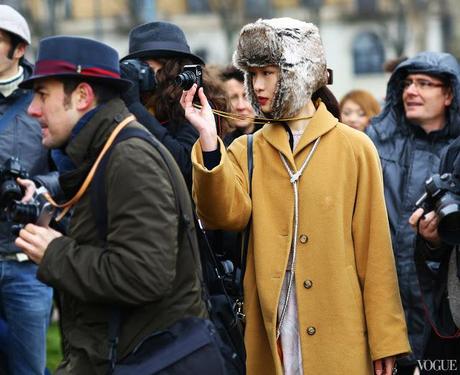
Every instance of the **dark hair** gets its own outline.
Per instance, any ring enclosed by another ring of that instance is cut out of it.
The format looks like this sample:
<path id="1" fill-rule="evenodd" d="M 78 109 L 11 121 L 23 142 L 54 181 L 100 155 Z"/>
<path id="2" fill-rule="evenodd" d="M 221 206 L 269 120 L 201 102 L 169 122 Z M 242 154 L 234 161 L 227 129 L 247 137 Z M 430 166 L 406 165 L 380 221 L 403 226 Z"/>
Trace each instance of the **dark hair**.
<path id="1" fill-rule="evenodd" d="M 340 113 L 340 107 L 338 102 L 335 96 L 332 92 L 327 86 L 323 86 L 315 92 L 313 93 L 312 97 L 313 103 L 319 99 L 323 102 L 330 113 L 340 121 L 341 120 Z"/>
<path id="2" fill-rule="evenodd" d="M 78 78 L 61 78 L 63 85 L 64 92 L 67 99 L 78 86 L 80 84 L 84 82 L 88 83 L 92 88 L 96 98 L 98 104 L 102 104 L 107 102 L 115 98 L 119 97 L 119 92 L 115 90 L 108 84 L 86 79 Z"/>
<path id="3" fill-rule="evenodd" d="M 222 80 L 224 81 L 228 81 L 229 80 L 234 79 L 242 83 L 244 83 L 244 73 L 233 65 L 229 65 L 222 70 L 220 75 Z"/>
<path id="4" fill-rule="evenodd" d="M 23 43 L 23 44 L 27 45 L 27 43 L 21 38 L 17 35 L 5 30 L 1 29 L 10 39 L 10 48 L 7 55 L 7 58 L 11 60 L 13 57 L 15 51 L 19 44 Z M 24 58 L 24 56 L 22 56 L 19 60 L 19 64 L 21 64 Z"/>
<path id="5" fill-rule="evenodd" d="M 193 61 L 188 58 L 177 57 L 175 58 L 159 58 L 155 59 L 163 66 L 156 72 L 156 79 L 157 85 L 154 92 L 148 96 L 144 95 L 143 100 L 147 108 L 152 110 L 156 118 L 161 122 L 169 122 L 170 128 L 173 132 L 180 126 L 187 122 L 185 118 L 184 111 L 179 102 L 183 89 L 175 83 L 175 78 L 182 70 L 184 65 L 193 64 Z M 203 67 L 203 88 L 212 108 L 228 112 L 228 105 L 226 95 L 220 79 Z M 218 135 L 223 136 L 228 130 L 228 125 L 226 119 L 218 118 L 216 122 L 218 125 Z"/>

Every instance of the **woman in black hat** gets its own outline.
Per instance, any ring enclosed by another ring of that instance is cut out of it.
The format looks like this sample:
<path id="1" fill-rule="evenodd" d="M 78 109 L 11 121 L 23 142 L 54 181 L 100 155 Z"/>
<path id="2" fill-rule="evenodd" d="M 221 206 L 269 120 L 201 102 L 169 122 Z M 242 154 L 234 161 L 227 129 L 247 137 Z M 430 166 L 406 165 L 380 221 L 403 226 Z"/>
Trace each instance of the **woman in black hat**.
<path id="1" fill-rule="evenodd" d="M 122 96 L 129 109 L 146 128 L 162 142 L 175 158 L 184 176 L 189 187 L 191 187 L 191 149 L 199 135 L 184 117 L 184 112 L 179 103 L 183 88 L 175 82 L 176 78 L 182 71 L 185 65 L 195 65 L 203 66 L 204 62 L 201 58 L 191 52 L 183 31 L 177 26 L 171 23 L 159 21 L 140 25 L 131 30 L 129 36 L 129 54 L 122 59 L 121 68 L 122 76 L 132 81 L 134 86 Z M 227 110 L 227 102 L 224 90 L 217 79 L 211 79 L 210 75 L 203 67 L 203 80 L 202 84 L 212 107 L 222 110 Z M 217 123 L 217 131 L 221 136 L 225 132 L 226 123 L 220 119 Z M 142 75 L 142 67 L 150 67 L 154 74 L 153 81 L 148 84 L 150 71 L 146 70 Z"/>

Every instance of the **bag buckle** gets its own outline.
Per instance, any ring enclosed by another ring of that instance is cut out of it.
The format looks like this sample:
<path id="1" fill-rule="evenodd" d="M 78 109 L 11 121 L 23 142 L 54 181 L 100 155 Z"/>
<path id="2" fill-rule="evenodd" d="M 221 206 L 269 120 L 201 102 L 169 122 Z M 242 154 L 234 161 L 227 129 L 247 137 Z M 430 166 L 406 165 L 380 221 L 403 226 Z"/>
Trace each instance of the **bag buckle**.
<path id="1" fill-rule="evenodd" d="M 235 302 L 234 306 L 234 310 L 237 318 L 242 321 L 244 322 L 246 316 L 244 312 L 244 302 L 241 300 L 237 299 Z"/>

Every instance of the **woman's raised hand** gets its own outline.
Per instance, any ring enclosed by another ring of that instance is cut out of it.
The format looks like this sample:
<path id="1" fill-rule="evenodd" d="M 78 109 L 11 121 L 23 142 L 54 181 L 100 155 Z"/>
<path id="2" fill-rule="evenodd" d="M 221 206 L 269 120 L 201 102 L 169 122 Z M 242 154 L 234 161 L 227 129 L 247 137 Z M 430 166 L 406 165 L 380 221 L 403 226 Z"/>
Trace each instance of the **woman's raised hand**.
<path id="1" fill-rule="evenodd" d="M 200 143 L 203 151 L 214 151 L 218 147 L 216 126 L 214 117 L 212 110 L 201 86 L 198 90 L 198 95 L 202 108 L 198 109 L 193 106 L 193 99 L 197 89 L 197 85 L 195 84 L 187 91 L 183 91 L 180 101 L 180 103 L 184 110 L 186 119 L 189 121 L 200 134 Z"/>

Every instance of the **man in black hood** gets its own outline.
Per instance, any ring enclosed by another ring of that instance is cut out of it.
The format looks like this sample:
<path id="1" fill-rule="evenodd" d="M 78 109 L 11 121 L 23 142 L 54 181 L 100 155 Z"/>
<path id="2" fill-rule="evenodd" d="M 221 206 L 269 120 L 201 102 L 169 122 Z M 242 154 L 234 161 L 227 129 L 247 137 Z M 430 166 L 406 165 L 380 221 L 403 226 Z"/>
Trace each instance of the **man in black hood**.
<path id="1" fill-rule="evenodd" d="M 424 181 L 438 171 L 441 153 L 460 133 L 459 103 L 460 83 L 459 85 L 460 70 L 456 59 L 448 53 L 422 52 L 398 65 L 389 80 L 385 107 L 380 115 L 374 118 L 367 132 L 377 147 L 382 165 L 385 189 L 385 195 L 402 300 L 405 311 L 413 354 L 400 361 L 398 374 L 412 374 L 419 360 L 425 358 L 427 342 L 432 334 L 431 327 L 425 315 L 425 308 L 417 278 L 414 260 L 415 234 L 407 222 L 414 209 L 414 204 L 424 191 Z"/>

